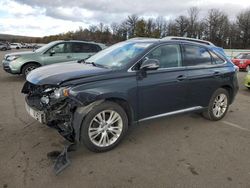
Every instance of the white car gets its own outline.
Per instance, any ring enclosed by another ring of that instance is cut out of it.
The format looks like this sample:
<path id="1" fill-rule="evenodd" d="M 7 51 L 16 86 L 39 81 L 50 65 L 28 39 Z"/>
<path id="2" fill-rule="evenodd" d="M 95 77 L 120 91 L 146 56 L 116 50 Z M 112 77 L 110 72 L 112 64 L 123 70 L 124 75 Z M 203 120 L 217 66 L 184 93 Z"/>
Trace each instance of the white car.
<path id="1" fill-rule="evenodd" d="M 19 49 L 23 46 L 19 43 L 11 43 L 10 45 L 11 49 Z"/>

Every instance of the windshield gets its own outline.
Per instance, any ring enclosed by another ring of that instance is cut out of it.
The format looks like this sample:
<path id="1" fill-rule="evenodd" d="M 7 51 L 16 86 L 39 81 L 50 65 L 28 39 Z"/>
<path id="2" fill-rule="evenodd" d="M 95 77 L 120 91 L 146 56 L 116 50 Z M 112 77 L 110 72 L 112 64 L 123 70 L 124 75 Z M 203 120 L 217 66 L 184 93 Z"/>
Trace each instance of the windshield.
<path id="1" fill-rule="evenodd" d="M 97 65 L 101 65 L 101 66 L 113 69 L 120 69 L 127 65 L 130 61 L 131 60 L 141 53 L 148 47 L 153 43 L 151 42 L 123 42 L 116 44 L 100 52 L 86 60 L 86 62 L 94 63 Z"/>
<path id="2" fill-rule="evenodd" d="M 35 50 L 35 52 L 39 52 L 38 53 L 46 51 L 46 50 L 58 42 L 55 41 L 53 42 L 51 42 Z"/>

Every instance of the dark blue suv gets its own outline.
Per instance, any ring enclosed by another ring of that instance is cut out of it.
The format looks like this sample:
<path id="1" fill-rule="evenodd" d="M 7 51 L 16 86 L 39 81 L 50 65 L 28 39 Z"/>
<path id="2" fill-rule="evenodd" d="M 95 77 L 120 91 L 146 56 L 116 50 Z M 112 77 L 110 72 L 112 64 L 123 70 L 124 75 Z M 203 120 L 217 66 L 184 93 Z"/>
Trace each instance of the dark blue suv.
<path id="1" fill-rule="evenodd" d="M 132 123 L 192 111 L 201 113 L 206 119 L 217 121 L 224 117 L 238 90 L 237 71 L 232 62 L 227 58 L 222 49 L 206 42 L 185 40 L 178 39 L 134 39 L 116 44 L 100 52 L 86 60 L 57 64 L 39 68 L 31 72 L 28 76 L 22 91 L 26 96 L 26 108 L 29 114 L 40 122 L 56 129 L 69 141 L 75 143 L 82 143 L 91 150 L 98 152 L 110 150 L 116 146 L 126 134 L 128 128 Z"/>

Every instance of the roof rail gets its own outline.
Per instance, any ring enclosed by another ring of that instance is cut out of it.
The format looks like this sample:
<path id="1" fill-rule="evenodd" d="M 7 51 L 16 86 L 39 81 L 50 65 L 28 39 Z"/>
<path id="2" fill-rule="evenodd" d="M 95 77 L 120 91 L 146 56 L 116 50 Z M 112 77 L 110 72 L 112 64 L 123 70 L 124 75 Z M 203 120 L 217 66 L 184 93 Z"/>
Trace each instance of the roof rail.
<path id="1" fill-rule="evenodd" d="M 144 37 L 137 37 L 133 38 L 127 39 L 127 41 L 134 40 L 139 40 L 152 39 L 156 39 L 158 38 L 154 38 Z"/>
<path id="2" fill-rule="evenodd" d="M 195 42 L 208 45 L 215 46 L 213 43 L 205 40 L 203 40 L 192 38 L 185 37 L 171 36 L 167 36 L 169 37 L 165 37 L 160 40 L 181 40 L 186 41 Z"/>

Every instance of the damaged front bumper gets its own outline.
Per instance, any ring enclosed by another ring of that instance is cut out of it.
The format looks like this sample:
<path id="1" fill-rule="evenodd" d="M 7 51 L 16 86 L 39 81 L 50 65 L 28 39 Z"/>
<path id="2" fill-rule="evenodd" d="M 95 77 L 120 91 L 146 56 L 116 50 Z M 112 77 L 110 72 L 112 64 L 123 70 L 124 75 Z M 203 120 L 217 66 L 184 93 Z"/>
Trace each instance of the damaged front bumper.
<path id="1" fill-rule="evenodd" d="M 46 116 L 44 112 L 43 111 L 39 111 L 32 108 L 28 105 L 26 101 L 25 102 L 25 106 L 26 110 L 30 116 L 37 120 L 38 121 L 43 124 L 46 124 Z"/>
<path id="2" fill-rule="evenodd" d="M 48 88 L 41 86 L 36 86 L 31 84 L 27 82 L 24 87 L 22 91 L 26 95 L 26 99 L 25 106 L 27 111 L 29 115 L 41 123 L 46 125 L 57 130 L 70 144 L 66 144 L 62 153 L 58 156 L 54 166 L 54 171 L 57 175 L 59 173 L 70 164 L 68 157 L 68 151 L 72 151 L 71 149 L 72 147 L 77 148 L 80 143 L 82 121 L 87 114 L 93 109 L 93 107 L 103 102 L 105 100 L 99 100 L 91 103 L 87 105 L 84 105 L 69 97 L 62 98 L 58 99 L 53 98 L 53 89 Z"/>

